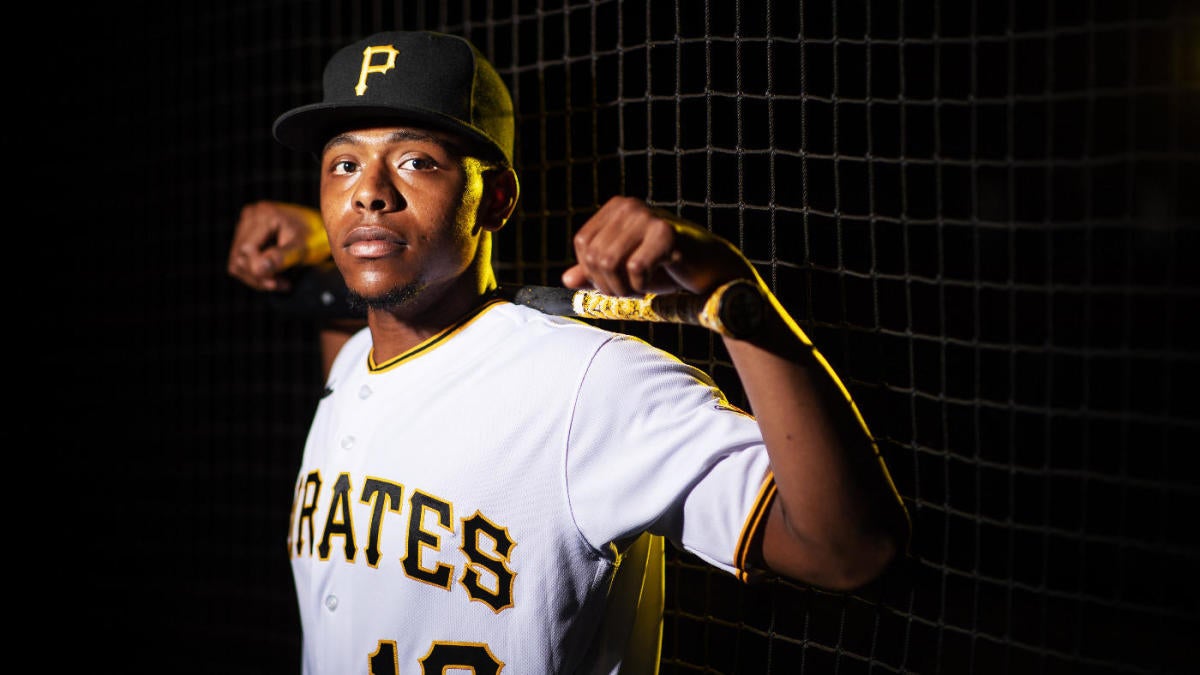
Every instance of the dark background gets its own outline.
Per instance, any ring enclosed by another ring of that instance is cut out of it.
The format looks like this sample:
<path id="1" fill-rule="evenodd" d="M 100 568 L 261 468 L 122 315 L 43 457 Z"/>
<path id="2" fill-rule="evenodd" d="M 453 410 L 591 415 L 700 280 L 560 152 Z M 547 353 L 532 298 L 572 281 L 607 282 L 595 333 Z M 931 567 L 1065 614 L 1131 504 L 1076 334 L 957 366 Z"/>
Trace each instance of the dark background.
<path id="1" fill-rule="evenodd" d="M 672 551 L 663 673 L 1188 673 L 1198 656 L 1197 431 L 1197 189 L 1200 185 L 1200 13 L 1189 2 L 834 2 L 818 3 L 498 2 L 377 2 L 129 3 L 68 9 L 39 7 L 5 39 L 9 238 L 10 354 L 14 422 L 11 509 L 19 648 L 62 669 L 197 673 L 298 673 L 298 626 L 284 541 L 294 470 L 321 383 L 311 322 L 281 313 L 224 275 L 224 258 L 240 206 L 253 198 L 315 199 L 313 165 L 270 139 L 270 123 L 281 110 L 318 99 L 320 69 L 335 47 L 380 29 L 429 27 L 469 36 L 493 59 L 518 101 L 521 215 L 498 244 L 503 280 L 552 284 L 567 260 L 569 235 L 608 194 L 628 191 L 704 224 L 742 246 L 847 382 L 881 444 L 916 524 L 912 554 L 877 583 L 854 594 L 828 594 L 784 581 L 746 588 Z M 718 343 L 699 330 L 623 325 L 712 372 L 739 399 L 738 384 Z"/>

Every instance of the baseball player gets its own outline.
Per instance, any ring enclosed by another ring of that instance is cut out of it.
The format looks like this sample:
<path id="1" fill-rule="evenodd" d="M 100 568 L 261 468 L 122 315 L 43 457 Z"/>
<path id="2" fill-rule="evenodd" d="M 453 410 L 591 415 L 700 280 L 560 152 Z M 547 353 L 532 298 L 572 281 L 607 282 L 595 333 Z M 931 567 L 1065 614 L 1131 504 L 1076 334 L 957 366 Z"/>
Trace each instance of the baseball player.
<path id="1" fill-rule="evenodd" d="M 738 249 L 704 229 L 650 209 L 640 200 L 614 196 L 581 228 L 574 241 L 577 262 L 562 275 L 562 285 L 621 296 L 674 291 L 707 294 L 727 282 L 749 279 L 769 300 L 763 324 L 753 337 L 724 339 L 754 413 L 733 406 L 705 373 L 639 339 L 509 302 L 495 294 L 491 239 L 514 213 L 520 187 L 512 161 L 514 118 L 509 91 L 482 53 L 460 37 L 428 32 L 385 32 L 356 42 L 333 54 L 324 71 L 323 100 L 282 113 L 272 128 L 278 142 L 319 158 L 320 214 L 295 205 L 261 202 L 244 209 L 230 252 L 229 273 L 256 289 L 282 290 L 287 268 L 332 260 L 367 325 L 326 345 L 336 350 L 303 453 L 286 537 L 303 631 L 303 672 L 307 674 L 494 673 L 656 673 L 660 646 L 664 539 L 744 581 L 775 573 L 829 589 L 852 589 L 873 580 L 907 546 L 907 514 L 863 420 L 836 376 Z"/>

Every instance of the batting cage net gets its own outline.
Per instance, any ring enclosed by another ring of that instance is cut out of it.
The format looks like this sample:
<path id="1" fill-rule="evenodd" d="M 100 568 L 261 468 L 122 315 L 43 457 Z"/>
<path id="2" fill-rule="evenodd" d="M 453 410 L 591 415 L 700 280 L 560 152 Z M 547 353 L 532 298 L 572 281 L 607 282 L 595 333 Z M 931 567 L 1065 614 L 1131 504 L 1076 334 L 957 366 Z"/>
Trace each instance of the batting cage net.
<path id="1" fill-rule="evenodd" d="M 96 8 L 82 34 L 90 65 L 69 75 L 90 102 L 75 124 L 104 119 L 106 162 L 86 162 L 114 184 L 93 201 L 132 222 L 129 234 L 97 245 L 119 263 L 93 271 L 106 288 L 93 372 L 123 368 L 122 387 L 97 374 L 85 390 L 100 410 L 92 421 L 128 439 L 126 456 L 83 464 L 118 506 L 90 570 L 99 601 L 74 610 L 126 666 L 172 659 L 174 673 L 299 673 L 299 627 L 284 541 L 294 475 L 322 382 L 312 321 L 282 313 L 225 274 L 225 258 L 240 207 L 258 198 L 317 203 L 312 159 L 278 146 L 269 133 L 276 114 L 320 98 L 321 67 L 336 48 L 378 30 L 430 28 L 470 38 L 494 63 L 516 98 L 521 195 L 518 217 L 497 238 L 500 281 L 554 285 L 571 259 L 571 235 L 608 196 L 627 193 L 700 224 L 740 245 L 847 384 L 877 438 L 914 522 L 910 554 L 876 582 L 854 593 L 830 593 L 782 580 L 750 586 L 670 549 L 661 673 L 1052 673 L 1125 674 L 1194 672 L 1200 630 L 1198 433 L 1200 199 L 1200 5 L 1190 1 L 858 0 L 509 0 L 426 2 L 260 0 Z M 702 328 L 628 322 L 611 326 L 643 337 L 713 374 L 735 402 L 745 402 L 722 342 Z M 136 166 L 139 186 L 116 177 Z"/>

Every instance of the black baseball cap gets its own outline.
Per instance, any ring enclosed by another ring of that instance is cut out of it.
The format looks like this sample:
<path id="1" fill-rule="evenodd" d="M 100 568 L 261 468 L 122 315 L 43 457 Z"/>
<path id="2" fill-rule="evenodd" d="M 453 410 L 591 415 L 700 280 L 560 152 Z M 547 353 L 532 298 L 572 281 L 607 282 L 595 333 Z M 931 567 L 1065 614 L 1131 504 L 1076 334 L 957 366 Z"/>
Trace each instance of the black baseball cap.
<path id="1" fill-rule="evenodd" d="M 274 138 L 287 147 L 320 155 L 326 142 L 338 133 L 364 125 L 410 123 L 459 134 L 476 143 L 483 158 L 513 164 L 514 114 L 510 92 L 490 62 L 466 38 L 429 31 L 393 31 L 374 34 L 338 50 L 327 63 L 323 77 L 323 102 L 297 107 L 278 116 L 273 125 Z"/>

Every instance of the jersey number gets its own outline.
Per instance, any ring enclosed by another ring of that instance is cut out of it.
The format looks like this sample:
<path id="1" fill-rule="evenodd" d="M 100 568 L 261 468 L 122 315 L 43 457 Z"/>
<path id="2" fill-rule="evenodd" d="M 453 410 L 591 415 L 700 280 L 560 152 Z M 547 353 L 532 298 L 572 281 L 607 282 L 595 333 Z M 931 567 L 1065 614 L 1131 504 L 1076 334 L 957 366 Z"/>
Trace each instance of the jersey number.
<path id="1" fill-rule="evenodd" d="M 475 643 L 460 643 L 434 642 L 428 654 L 419 660 L 422 675 L 441 675 L 451 668 L 469 670 L 476 675 L 497 675 L 503 664 L 495 658 L 485 644 Z M 400 675 L 395 642 L 388 640 L 381 640 L 377 651 L 369 657 L 370 671 L 371 675 Z"/>

